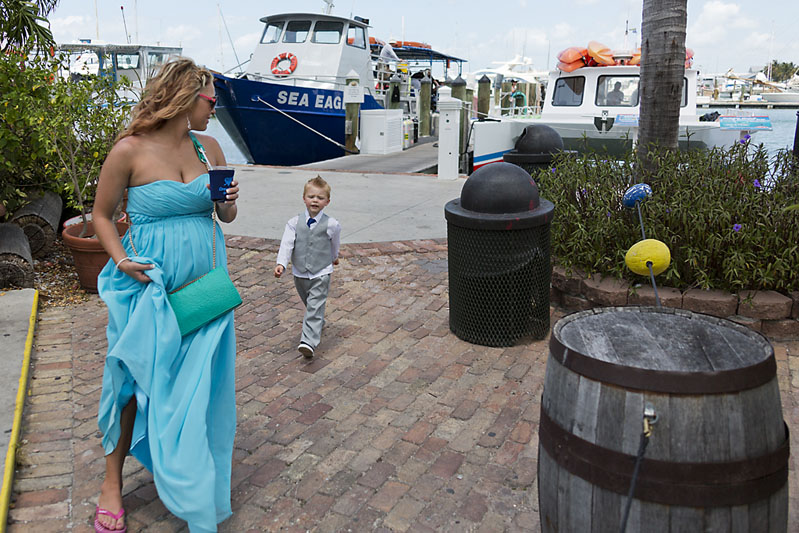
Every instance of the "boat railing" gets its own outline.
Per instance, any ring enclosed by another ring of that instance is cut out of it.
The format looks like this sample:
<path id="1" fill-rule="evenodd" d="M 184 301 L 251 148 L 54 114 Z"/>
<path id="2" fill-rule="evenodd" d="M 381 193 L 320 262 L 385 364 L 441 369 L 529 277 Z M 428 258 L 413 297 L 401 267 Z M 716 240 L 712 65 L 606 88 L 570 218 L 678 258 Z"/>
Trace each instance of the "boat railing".
<path id="1" fill-rule="evenodd" d="M 531 105 L 527 106 L 521 106 L 499 107 L 500 115 L 505 116 L 527 117 L 529 116 L 540 115 L 541 111 L 541 105 Z"/>

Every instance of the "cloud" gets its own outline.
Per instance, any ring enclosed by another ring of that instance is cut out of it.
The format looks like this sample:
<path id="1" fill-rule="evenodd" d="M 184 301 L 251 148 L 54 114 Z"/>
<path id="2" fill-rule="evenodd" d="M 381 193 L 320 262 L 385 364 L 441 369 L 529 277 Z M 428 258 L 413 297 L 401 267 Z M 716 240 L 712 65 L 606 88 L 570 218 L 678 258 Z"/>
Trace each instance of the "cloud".
<path id="1" fill-rule="evenodd" d="M 199 38 L 204 38 L 206 34 L 195 27 L 190 25 L 180 25 L 176 26 L 168 26 L 165 32 L 164 32 L 170 42 L 177 42 L 185 44 Z"/>
<path id="2" fill-rule="evenodd" d="M 69 42 L 76 41 L 81 38 L 95 37 L 96 33 L 94 21 L 82 16 L 69 16 L 65 17 L 54 17 L 49 19 L 51 30 L 57 42 Z"/>
<path id="3" fill-rule="evenodd" d="M 240 59 L 243 59 L 242 53 L 249 57 L 249 54 L 253 52 L 260 40 L 261 32 L 253 33 L 242 35 L 234 39 L 234 44 Z"/>
<path id="4" fill-rule="evenodd" d="M 754 27 L 754 22 L 741 14 L 741 9 L 739 5 L 716 0 L 705 3 L 695 22 L 689 25 L 687 32 L 687 38 L 689 42 L 698 46 L 721 43 L 732 39 L 730 30 L 740 30 Z"/>

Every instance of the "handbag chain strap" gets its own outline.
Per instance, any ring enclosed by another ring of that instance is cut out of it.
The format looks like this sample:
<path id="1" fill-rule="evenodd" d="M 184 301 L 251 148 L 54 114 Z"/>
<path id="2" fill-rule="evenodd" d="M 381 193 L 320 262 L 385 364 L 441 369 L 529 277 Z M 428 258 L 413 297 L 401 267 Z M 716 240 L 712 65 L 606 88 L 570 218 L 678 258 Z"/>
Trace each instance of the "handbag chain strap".
<path id="1" fill-rule="evenodd" d="M 203 146 L 196 138 L 193 133 L 189 132 L 189 135 L 199 158 L 206 166 L 209 171 L 212 169 Z M 212 268 L 216 268 L 216 226 L 217 222 L 216 213 L 216 204 L 214 203 L 211 216 L 213 221 L 212 230 Z M 135 256 L 139 255 L 135 247 L 132 236 L 133 228 L 131 217 L 128 215 L 128 236 L 131 247 Z M 170 292 L 175 292 L 196 281 L 203 276 L 191 281 L 176 289 Z"/>

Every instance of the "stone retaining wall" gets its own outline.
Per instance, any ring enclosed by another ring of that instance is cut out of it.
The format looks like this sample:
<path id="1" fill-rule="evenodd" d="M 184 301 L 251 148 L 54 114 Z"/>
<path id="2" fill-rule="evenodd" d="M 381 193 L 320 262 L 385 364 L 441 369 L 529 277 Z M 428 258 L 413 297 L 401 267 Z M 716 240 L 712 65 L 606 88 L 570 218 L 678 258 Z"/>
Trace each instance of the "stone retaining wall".
<path id="1" fill-rule="evenodd" d="M 762 333 L 770 338 L 782 340 L 799 339 L 799 291 L 794 291 L 788 296 L 775 291 L 743 291 L 737 294 L 719 290 L 690 289 L 684 292 L 670 287 L 657 287 L 662 306 L 684 309 L 728 319 Z M 584 310 L 596 307 L 634 305 L 655 305 L 654 289 L 648 285 L 632 287 L 627 281 L 585 274 L 576 270 L 568 270 L 556 265 L 553 269 L 550 296 L 552 305 L 558 306 L 570 311 Z"/>

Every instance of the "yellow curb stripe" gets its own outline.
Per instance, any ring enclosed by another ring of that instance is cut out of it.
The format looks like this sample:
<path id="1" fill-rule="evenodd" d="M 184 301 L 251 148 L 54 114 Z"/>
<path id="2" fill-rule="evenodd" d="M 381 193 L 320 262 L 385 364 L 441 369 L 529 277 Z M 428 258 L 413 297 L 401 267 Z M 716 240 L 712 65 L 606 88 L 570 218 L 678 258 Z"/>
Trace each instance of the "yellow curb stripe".
<path id="1" fill-rule="evenodd" d="M 26 341 L 15 406 L 13 425 L 6 456 L 2 492 L 0 492 L 0 533 L 5 533 L 15 466 L 15 459 L 21 425 L 23 409 L 27 388 L 31 352 L 33 345 L 38 305 L 38 289 L 34 293 L 32 308 L 29 319 L 29 326 Z"/>

